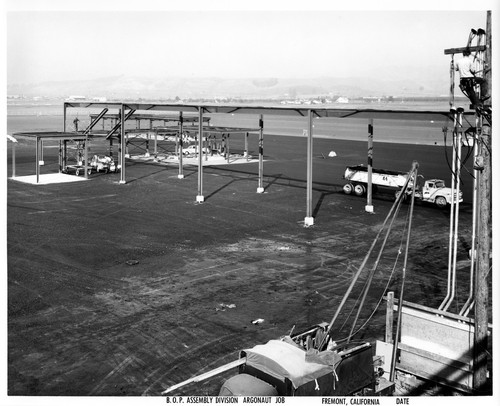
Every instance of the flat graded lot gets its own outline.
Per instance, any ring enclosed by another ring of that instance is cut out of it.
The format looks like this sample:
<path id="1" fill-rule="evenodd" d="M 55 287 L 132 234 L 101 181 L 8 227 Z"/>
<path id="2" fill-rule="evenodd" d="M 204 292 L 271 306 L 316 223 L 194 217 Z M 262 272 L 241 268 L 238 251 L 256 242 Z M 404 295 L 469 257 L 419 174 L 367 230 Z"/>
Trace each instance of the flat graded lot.
<path id="1" fill-rule="evenodd" d="M 313 206 L 314 226 L 304 227 L 306 208 L 306 140 L 302 138 L 273 136 L 265 138 L 264 193 L 257 194 L 258 168 L 256 163 L 204 168 L 204 203 L 197 204 L 197 167 L 184 168 L 185 179 L 177 179 L 178 167 L 127 161 L 126 184 L 119 184 L 120 174 L 92 174 L 88 181 L 62 184 L 32 185 L 10 180 L 7 184 L 8 290 L 8 395 L 157 396 L 167 387 L 236 359 L 241 350 L 287 334 L 294 325 L 297 331 L 330 319 L 393 203 L 393 193 L 374 197 L 374 214 L 365 212 L 366 198 L 342 194 L 344 166 L 366 163 L 366 143 L 319 139 L 314 144 Z M 439 306 L 446 294 L 448 258 L 449 212 L 424 203 L 415 206 L 404 299 L 429 306 Z M 449 186 L 451 177 L 443 147 L 376 143 L 373 166 L 387 169 L 409 170 L 413 160 L 418 160 L 423 176 L 443 178 Z M 386 287 L 399 295 L 402 256 L 395 266 L 394 257 L 401 246 L 408 205 L 396 223 L 400 227 L 388 244 L 388 258 L 382 260 L 361 319 L 365 322 L 377 306 Z M 464 172 L 464 201 L 460 210 L 457 299 L 452 311 L 459 311 L 469 292 L 472 178 Z M 230 372 L 204 382 L 186 386 L 173 394 L 186 395 L 215 395 Z M 22 145 L 17 150 L 16 176 L 34 174 L 34 146 Z M 385 301 L 357 339 L 383 338 Z M 57 172 L 57 148 L 46 148 L 44 172 Z M 353 308 L 356 294 L 338 319 L 343 320 Z M 338 325 L 338 335 L 343 338 L 351 327 Z M 387 287 L 387 278 L 395 267 L 396 274 Z M 332 149 L 338 156 L 324 159 Z M 258 318 L 265 320 L 259 324 L 251 323 Z"/>

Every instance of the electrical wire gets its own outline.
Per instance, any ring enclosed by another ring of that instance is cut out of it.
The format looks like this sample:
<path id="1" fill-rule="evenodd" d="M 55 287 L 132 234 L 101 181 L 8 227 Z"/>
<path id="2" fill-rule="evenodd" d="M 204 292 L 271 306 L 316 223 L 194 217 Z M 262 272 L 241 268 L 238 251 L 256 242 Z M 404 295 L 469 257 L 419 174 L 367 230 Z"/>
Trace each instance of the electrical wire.
<path id="1" fill-rule="evenodd" d="M 396 269 L 397 264 L 402 253 L 404 238 L 409 220 L 410 210 L 408 209 L 403 231 L 401 235 L 401 239 L 400 244 L 396 258 L 392 270 L 385 287 L 383 292 L 374 309 L 370 315 L 366 320 L 355 332 L 350 335 L 351 337 L 356 335 L 357 334 L 366 327 L 366 326 L 372 319 L 376 313 L 382 302 L 391 282 Z M 350 337 L 348 337 L 343 340 L 349 339 Z"/>
<path id="2" fill-rule="evenodd" d="M 357 334 L 369 323 L 376 313 L 393 278 L 399 258 L 402 252 L 403 243 L 405 234 L 409 220 L 409 210 L 408 210 L 401 238 L 400 244 L 394 264 L 391 273 L 388 278 L 386 285 L 383 291 L 381 296 L 372 312 L 368 317 L 364 323 L 354 332 L 354 324 L 353 328 L 348 336 L 336 341 L 337 342 L 349 341 L 353 337 Z M 369 277 L 365 282 L 365 284 L 350 312 L 349 312 L 339 330 L 342 330 L 345 326 L 354 310 L 357 306 L 360 298 L 363 293 L 368 290 L 371 284 L 371 280 Z M 402 201 L 401 201 L 397 208 L 393 218 L 397 217 Z M 385 243 L 382 249 L 384 249 Z"/>
<path id="3" fill-rule="evenodd" d="M 395 210 L 401 203 L 411 180 L 417 174 L 418 163 L 414 161 L 405 183 L 392 206 L 375 238 L 370 247 L 367 254 L 362 262 L 341 301 L 335 313 L 326 330 L 326 334 L 317 349 L 321 349 L 330 335 L 332 327 L 340 313 L 353 289 L 355 284 L 364 268 L 379 238 L 387 223 L 393 214 Z"/>

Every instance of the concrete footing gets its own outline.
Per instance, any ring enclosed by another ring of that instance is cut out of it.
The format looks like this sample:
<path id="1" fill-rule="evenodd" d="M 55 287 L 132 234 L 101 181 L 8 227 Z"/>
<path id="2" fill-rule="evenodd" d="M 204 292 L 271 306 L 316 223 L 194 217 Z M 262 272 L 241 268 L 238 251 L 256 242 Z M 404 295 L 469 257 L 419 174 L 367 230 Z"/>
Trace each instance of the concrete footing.
<path id="1" fill-rule="evenodd" d="M 314 225 L 314 217 L 305 217 L 304 220 L 304 225 L 306 226 L 310 226 Z"/>

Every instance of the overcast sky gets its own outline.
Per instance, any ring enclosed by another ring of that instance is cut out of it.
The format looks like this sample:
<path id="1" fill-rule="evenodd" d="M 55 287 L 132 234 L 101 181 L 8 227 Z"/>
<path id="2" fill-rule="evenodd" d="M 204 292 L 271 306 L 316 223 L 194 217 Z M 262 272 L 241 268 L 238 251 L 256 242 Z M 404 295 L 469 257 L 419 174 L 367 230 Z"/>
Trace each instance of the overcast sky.
<path id="1" fill-rule="evenodd" d="M 424 11 L 392 10 L 356 11 L 270 9 L 252 10 L 224 10 L 204 9 L 177 10 L 154 7 L 147 10 L 145 6 L 154 3 L 136 1 L 134 7 L 123 7 L 124 2 L 109 2 L 110 7 L 100 7 L 104 2 L 89 1 L 86 8 L 64 6 L 65 10 L 56 10 L 62 2 L 48 0 L 39 4 L 21 0 L 7 0 L 7 84 L 60 80 L 88 79 L 120 75 L 162 77 L 176 76 L 187 77 L 313 77 L 320 76 L 343 77 L 349 76 L 382 77 L 396 74 L 393 67 L 407 66 L 403 73 L 410 79 L 416 70 L 449 62 L 449 57 L 443 55 L 443 49 L 465 46 L 470 28 L 486 28 L 486 6 L 494 1 L 475 2 L 477 11 L 460 11 L 453 9 Z"/>

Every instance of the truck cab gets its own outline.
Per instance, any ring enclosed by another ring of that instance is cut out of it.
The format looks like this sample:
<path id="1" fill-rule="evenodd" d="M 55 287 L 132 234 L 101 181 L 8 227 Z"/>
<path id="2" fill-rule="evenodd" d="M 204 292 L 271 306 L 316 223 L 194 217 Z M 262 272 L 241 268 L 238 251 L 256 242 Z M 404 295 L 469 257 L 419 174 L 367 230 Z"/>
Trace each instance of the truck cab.
<path id="1" fill-rule="evenodd" d="M 419 190 L 417 188 L 417 194 L 419 194 L 422 201 L 433 203 L 440 207 L 444 207 L 448 204 L 453 204 L 455 199 L 452 195 L 452 191 L 451 188 L 446 187 L 444 181 L 440 179 L 430 179 L 426 180 Z M 463 202 L 462 192 L 460 190 L 458 198 L 458 202 Z M 456 192 L 453 193 L 456 195 Z"/>

